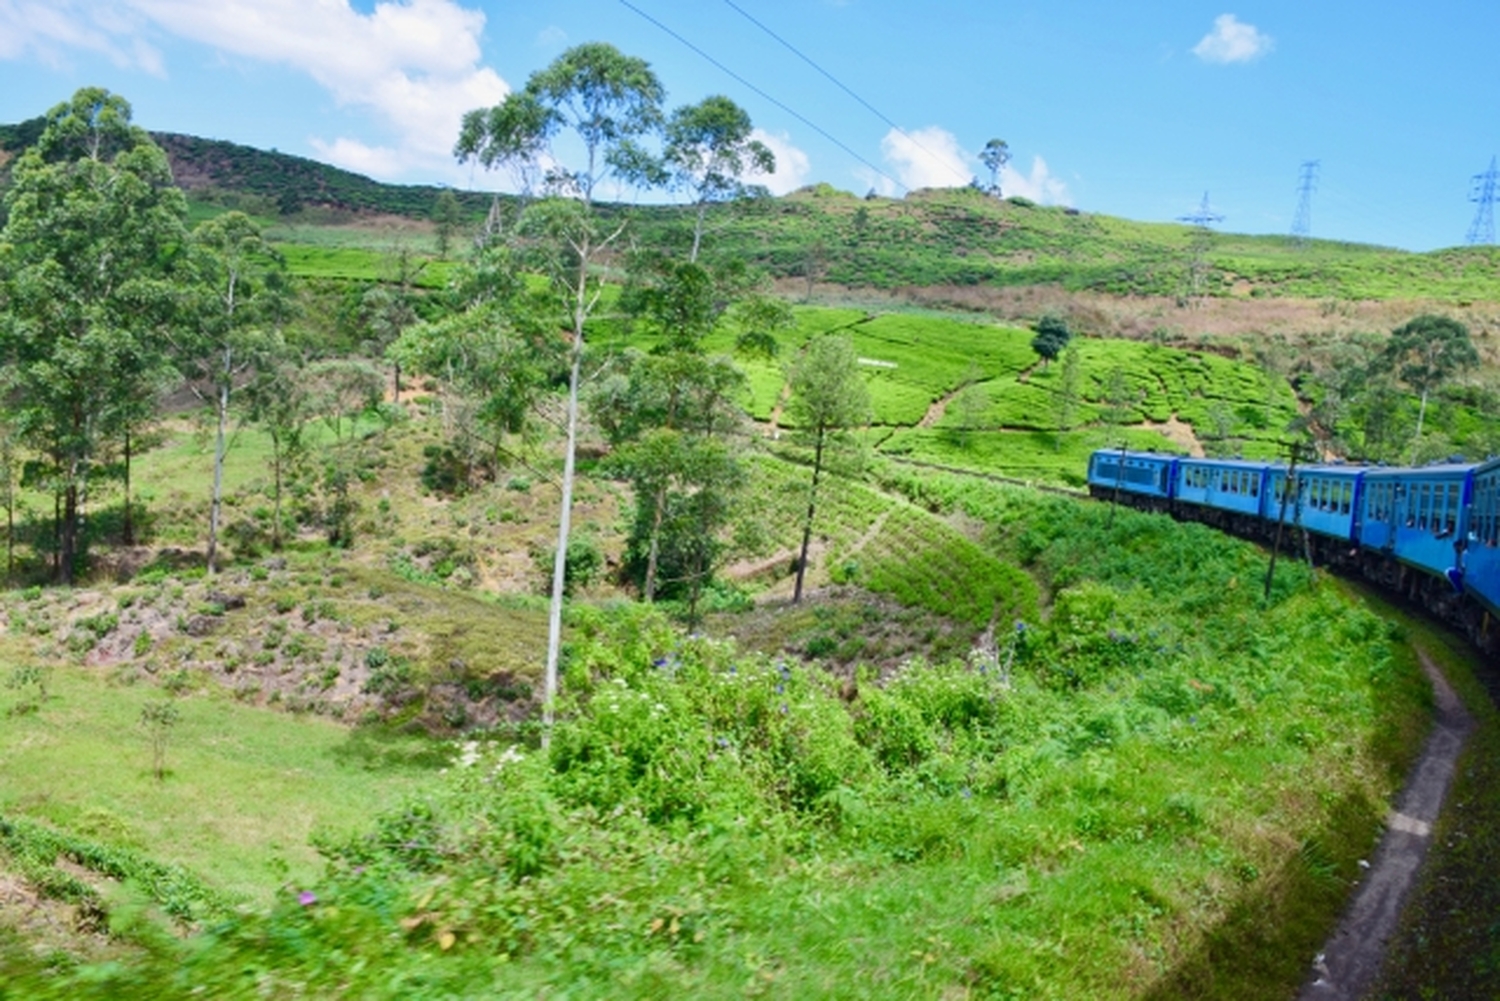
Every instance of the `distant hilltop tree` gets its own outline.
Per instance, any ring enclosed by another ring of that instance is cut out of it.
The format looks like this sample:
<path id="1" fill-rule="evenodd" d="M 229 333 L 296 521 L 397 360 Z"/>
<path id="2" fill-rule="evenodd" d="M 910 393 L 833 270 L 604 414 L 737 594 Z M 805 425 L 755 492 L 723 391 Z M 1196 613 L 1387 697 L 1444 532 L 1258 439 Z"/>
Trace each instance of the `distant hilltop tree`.
<path id="1" fill-rule="evenodd" d="M 1043 360 L 1044 367 L 1057 358 L 1067 346 L 1072 337 L 1072 333 L 1066 321 L 1060 317 L 1048 314 L 1042 317 L 1034 327 L 1035 335 L 1030 346 Z"/>

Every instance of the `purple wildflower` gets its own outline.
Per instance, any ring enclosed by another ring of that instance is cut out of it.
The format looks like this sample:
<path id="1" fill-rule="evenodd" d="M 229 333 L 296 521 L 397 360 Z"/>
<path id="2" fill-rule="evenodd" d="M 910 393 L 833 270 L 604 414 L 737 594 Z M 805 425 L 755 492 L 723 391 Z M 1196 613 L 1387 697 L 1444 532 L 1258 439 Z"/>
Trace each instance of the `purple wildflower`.
<path id="1" fill-rule="evenodd" d="M 298 894 L 298 901 L 300 905 L 307 907 L 317 903 L 318 899 L 317 895 L 312 890 L 304 890 Z"/>

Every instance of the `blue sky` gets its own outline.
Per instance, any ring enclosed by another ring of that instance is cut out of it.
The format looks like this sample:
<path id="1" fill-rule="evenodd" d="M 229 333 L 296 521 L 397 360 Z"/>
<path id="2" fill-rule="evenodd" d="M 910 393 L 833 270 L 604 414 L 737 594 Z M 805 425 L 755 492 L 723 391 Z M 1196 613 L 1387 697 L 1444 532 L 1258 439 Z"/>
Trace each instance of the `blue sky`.
<path id="1" fill-rule="evenodd" d="M 602 39 L 653 64 L 674 106 L 722 92 L 746 107 L 779 157 L 776 191 L 821 180 L 858 193 L 955 184 L 984 171 L 973 155 L 993 136 L 1007 140 L 1015 157 L 1002 182 L 1006 192 L 1140 220 L 1170 220 L 1194 210 L 1206 190 L 1229 231 L 1284 233 L 1292 226 L 1300 163 L 1322 161 L 1311 217 L 1312 235 L 1425 250 L 1462 243 L 1474 215 L 1469 183 L 1500 149 L 1500 4 L 1473 0 L 1340 4 L 1282 0 L 1152 3 L 839 0 L 630 1 L 856 152 L 861 162 L 616 0 L 0 0 L 0 122 L 32 117 L 84 85 L 99 84 L 126 96 L 147 128 L 198 134 L 314 157 L 388 180 L 505 188 L 505 175 L 474 175 L 447 156 L 463 110 L 497 101 L 570 45 Z M 746 18 L 735 5 L 778 33 L 881 113 L 873 113 Z"/>

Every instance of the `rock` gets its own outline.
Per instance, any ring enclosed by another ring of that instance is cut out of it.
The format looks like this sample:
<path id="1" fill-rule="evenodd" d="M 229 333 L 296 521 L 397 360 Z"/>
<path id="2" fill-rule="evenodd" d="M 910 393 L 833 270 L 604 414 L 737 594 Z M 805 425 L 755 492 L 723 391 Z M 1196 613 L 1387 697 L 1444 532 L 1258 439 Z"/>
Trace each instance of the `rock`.
<path id="1" fill-rule="evenodd" d="M 217 620 L 212 616 L 196 615 L 186 622 L 185 630 L 188 635 L 201 638 L 212 633 L 217 624 Z"/>
<path id="2" fill-rule="evenodd" d="M 206 595 L 206 601 L 219 606 L 227 611 L 241 609 L 246 606 L 246 600 L 243 595 L 235 594 L 230 594 L 216 590 L 209 590 Z"/>

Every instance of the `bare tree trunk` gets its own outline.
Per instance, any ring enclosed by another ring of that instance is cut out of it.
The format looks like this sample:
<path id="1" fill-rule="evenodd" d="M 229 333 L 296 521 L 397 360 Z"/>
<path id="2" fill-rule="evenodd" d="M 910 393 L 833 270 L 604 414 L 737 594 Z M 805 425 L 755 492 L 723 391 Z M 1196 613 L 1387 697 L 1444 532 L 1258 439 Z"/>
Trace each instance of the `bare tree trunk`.
<path id="1" fill-rule="evenodd" d="M 122 541 L 124 545 L 129 546 L 134 545 L 134 536 L 131 497 L 131 472 L 132 444 L 130 432 L 128 428 L 124 432 L 124 499 L 125 503 L 123 516 Z"/>
<path id="2" fill-rule="evenodd" d="M 60 545 L 59 546 L 59 579 L 64 586 L 71 586 L 74 582 L 75 564 L 78 548 L 79 510 L 79 498 L 76 480 L 70 479 L 64 490 Z"/>
<path id="3" fill-rule="evenodd" d="M 1414 437 L 1414 449 L 1420 443 L 1428 400 L 1428 390 L 1424 388 L 1420 397 L 1419 414 Z"/>
<path id="4" fill-rule="evenodd" d="M 554 721 L 561 629 L 561 617 L 564 593 L 567 552 L 570 531 L 571 503 L 575 472 L 575 461 L 582 351 L 582 319 L 580 315 L 572 351 L 567 418 L 567 437 L 557 547 L 554 562 L 551 600 L 549 608 L 549 635 L 544 680 L 543 724 L 542 745 L 549 748 Z"/>
<path id="5" fill-rule="evenodd" d="M 802 597 L 815 511 L 816 493 L 821 471 L 821 465 L 824 443 L 824 429 L 818 428 L 815 449 L 814 473 L 809 495 L 808 507 L 798 563 L 793 602 L 800 603 Z"/>
<path id="6" fill-rule="evenodd" d="M 226 428 L 228 417 L 229 393 L 229 380 L 231 367 L 231 352 L 225 349 L 225 378 L 219 388 L 217 403 L 217 422 L 209 532 L 206 562 L 208 574 L 217 573 L 217 547 L 219 529 L 221 518 L 223 469 L 226 450 Z"/>
<path id="7" fill-rule="evenodd" d="M 652 527 L 643 596 L 646 604 L 654 601 L 659 553 L 660 532 L 664 514 L 667 489 L 665 481 L 653 497 L 654 506 Z"/>
<path id="8" fill-rule="evenodd" d="M 695 263 L 698 259 L 705 222 L 706 210 L 706 203 L 700 200 L 697 211 L 693 237 L 693 241 L 690 253 L 689 263 Z"/>
<path id="9" fill-rule="evenodd" d="M 272 433 L 273 453 L 273 473 L 274 483 L 272 545 L 273 551 L 279 552 L 282 547 L 282 537 L 281 533 L 282 521 L 283 458 L 279 435 Z"/>

